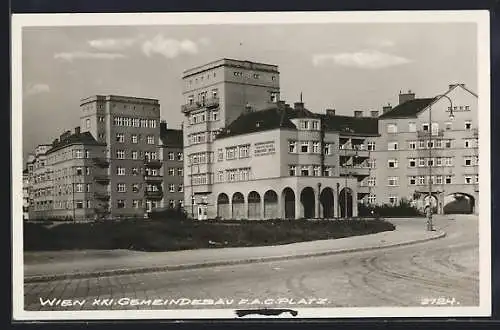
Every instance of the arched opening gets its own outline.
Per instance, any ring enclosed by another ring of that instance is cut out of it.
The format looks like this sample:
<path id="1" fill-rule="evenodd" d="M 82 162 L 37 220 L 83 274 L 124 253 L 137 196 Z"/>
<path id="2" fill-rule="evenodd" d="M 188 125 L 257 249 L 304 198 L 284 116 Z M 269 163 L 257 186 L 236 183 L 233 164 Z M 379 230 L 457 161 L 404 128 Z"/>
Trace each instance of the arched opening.
<path id="1" fill-rule="evenodd" d="M 352 205 L 352 191 L 351 189 L 346 187 L 347 188 L 343 188 L 340 192 L 339 198 L 340 212 L 341 217 L 352 217 L 353 212 Z"/>
<path id="2" fill-rule="evenodd" d="M 444 197 L 444 202 L 443 213 L 448 214 L 470 214 L 474 213 L 475 209 L 475 198 L 469 194 L 463 193 L 454 193 L 448 195 Z"/>
<path id="3" fill-rule="evenodd" d="M 243 193 L 237 192 L 233 194 L 232 201 L 232 215 L 233 219 L 240 219 L 245 218 L 244 199 Z"/>
<path id="4" fill-rule="evenodd" d="M 272 190 L 268 190 L 264 195 L 264 218 L 269 219 L 275 218 L 279 218 L 278 209 L 278 197 L 275 191 Z"/>
<path id="5" fill-rule="evenodd" d="M 333 218 L 334 216 L 334 195 L 333 190 L 329 187 L 325 187 L 322 191 L 320 195 L 320 202 L 323 210 L 322 215 L 323 218 Z"/>
<path id="6" fill-rule="evenodd" d="M 314 192 L 313 188 L 309 187 L 307 187 L 302 190 L 300 197 L 300 200 L 302 205 L 304 218 L 314 218 L 315 216 L 315 199 Z"/>
<path id="7" fill-rule="evenodd" d="M 289 189 L 288 187 L 283 190 L 282 194 L 284 203 L 284 218 L 287 219 L 295 219 L 295 195 L 294 191 L 290 188 Z"/>
<path id="8" fill-rule="evenodd" d="M 261 210 L 260 206 L 261 204 L 261 200 L 260 195 L 255 191 L 253 191 L 249 193 L 248 198 L 248 218 L 251 219 L 260 219 L 261 215 Z"/>
<path id="9" fill-rule="evenodd" d="M 218 195 L 217 200 L 217 216 L 223 219 L 227 219 L 230 218 L 229 199 L 227 194 L 223 193 L 222 193 Z"/>

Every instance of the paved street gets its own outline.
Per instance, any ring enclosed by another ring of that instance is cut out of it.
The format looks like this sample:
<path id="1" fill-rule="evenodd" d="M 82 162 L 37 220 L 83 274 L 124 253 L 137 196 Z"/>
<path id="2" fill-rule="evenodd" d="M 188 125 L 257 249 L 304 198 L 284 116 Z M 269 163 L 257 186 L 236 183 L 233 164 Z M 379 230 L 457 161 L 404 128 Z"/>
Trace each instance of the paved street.
<path id="1" fill-rule="evenodd" d="M 440 239 L 408 246 L 311 258 L 186 270 L 124 275 L 85 279 L 77 279 L 25 284 L 25 310 L 72 310 L 208 308 L 321 307 L 365 307 L 445 305 L 473 306 L 479 304 L 478 257 L 478 233 L 477 218 L 468 216 L 457 216 L 452 219 L 439 218 L 436 222 L 436 227 L 447 232 L 447 236 Z M 397 220 L 396 226 L 414 226 L 425 231 L 425 219 Z M 73 306 L 63 306 L 55 299 L 71 299 L 62 304 Z M 40 298 L 45 302 L 45 306 L 41 305 Z M 50 306 L 49 301 L 58 306 Z"/>

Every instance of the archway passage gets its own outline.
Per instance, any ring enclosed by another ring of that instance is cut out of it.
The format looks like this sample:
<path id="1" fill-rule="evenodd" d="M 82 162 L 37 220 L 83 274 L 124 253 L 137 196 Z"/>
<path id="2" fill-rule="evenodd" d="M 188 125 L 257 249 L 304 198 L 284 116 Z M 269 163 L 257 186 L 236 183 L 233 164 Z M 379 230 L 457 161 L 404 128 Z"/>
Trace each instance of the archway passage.
<path id="1" fill-rule="evenodd" d="M 244 201 L 244 197 L 242 193 L 238 192 L 237 192 L 233 194 L 232 201 L 232 217 L 235 219 L 241 219 L 245 217 Z"/>
<path id="2" fill-rule="evenodd" d="M 226 219 L 230 218 L 229 199 L 227 195 L 228 194 L 222 193 L 218 195 L 217 200 L 217 216 L 223 219 Z"/>
<path id="3" fill-rule="evenodd" d="M 352 205 L 352 190 L 349 188 L 343 188 L 340 192 L 339 198 L 340 212 L 341 217 L 352 217 L 353 212 Z"/>
<path id="4" fill-rule="evenodd" d="M 255 191 L 253 191 L 249 193 L 248 198 L 248 215 L 249 219 L 260 219 L 261 215 L 261 200 L 260 195 Z"/>
<path id="5" fill-rule="evenodd" d="M 320 202 L 323 210 L 322 215 L 323 218 L 333 218 L 334 216 L 334 195 L 333 190 L 329 187 L 325 187 L 322 191 L 320 195 Z"/>
<path id="6" fill-rule="evenodd" d="M 288 187 L 284 189 L 282 194 L 284 203 L 284 218 L 287 219 L 295 219 L 295 195 L 294 191 L 290 188 L 288 188 Z"/>
<path id="7" fill-rule="evenodd" d="M 264 195 L 264 218 L 269 219 L 275 218 L 279 218 L 278 209 L 278 197 L 277 193 L 273 190 L 268 190 Z"/>
<path id="8" fill-rule="evenodd" d="M 474 213 L 475 207 L 475 198 L 469 194 L 463 193 L 455 193 L 445 196 L 444 201 L 443 214 L 470 214 Z"/>
<path id="9" fill-rule="evenodd" d="M 302 202 L 303 212 L 304 218 L 308 219 L 309 218 L 314 218 L 315 216 L 315 200 L 314 191 L 311 187 L 307 187 L 302 190 L 300 198 L 301 204 Z"/>

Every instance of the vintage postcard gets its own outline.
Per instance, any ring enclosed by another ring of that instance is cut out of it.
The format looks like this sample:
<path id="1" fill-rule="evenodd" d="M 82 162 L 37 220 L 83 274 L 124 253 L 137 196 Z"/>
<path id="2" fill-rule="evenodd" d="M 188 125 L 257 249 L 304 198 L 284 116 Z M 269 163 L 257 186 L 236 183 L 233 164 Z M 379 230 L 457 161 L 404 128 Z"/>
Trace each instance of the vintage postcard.
<path id="1" fill-rule="evenodd" d="M 450 317 L 491 315 L 490 200 L 490 105 L 489 12 L 483 11 L 373 12 L 310 12 L 12 15 L 13 316 L 15 320 L 320 318 L 361 317 Z"/>

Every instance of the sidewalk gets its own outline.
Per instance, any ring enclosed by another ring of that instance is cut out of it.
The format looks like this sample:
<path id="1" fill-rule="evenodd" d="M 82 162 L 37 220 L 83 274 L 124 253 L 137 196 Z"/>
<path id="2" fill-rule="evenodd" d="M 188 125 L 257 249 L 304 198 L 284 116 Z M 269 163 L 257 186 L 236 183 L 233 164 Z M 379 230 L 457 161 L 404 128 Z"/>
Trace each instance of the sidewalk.
<path id="1" fill-rule="evenodd" d="M 122 250 L 112 250 L 108 251 L 98 250 L 42 252 L 25 252 L 24 257 L 24 268 L 25 282 L 31 282 L 125 274 L 144 272 L 176 270 L 256 262 L 271 261 L 353 252 L 412 244 L 440 238 L 446 236 L 444 231 L 426 232 L 422 226 L 407 220 L 397 224 L 395 231 L 330 240 L 313 241 L 274 246 L 190 250 L 166 252 L 145 252 Z"/>

